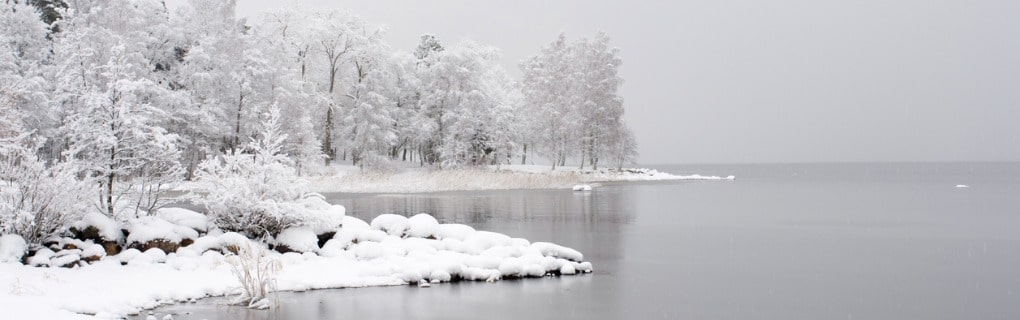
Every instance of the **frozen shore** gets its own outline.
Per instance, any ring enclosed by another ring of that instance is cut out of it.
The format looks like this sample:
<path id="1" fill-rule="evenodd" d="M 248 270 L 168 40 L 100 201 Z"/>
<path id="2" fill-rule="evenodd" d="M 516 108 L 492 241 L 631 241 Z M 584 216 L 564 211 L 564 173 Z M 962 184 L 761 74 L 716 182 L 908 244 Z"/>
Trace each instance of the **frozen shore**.
<path id="1" fill-rule="evenodd" d="M 0 255 L 0 315 L 4 319 L 116 319 L 161 305 L 214 296 L 239 294 L 239 281 L 231 272 L 233 252 L 249 243 L 282 265 L 273 280 L 278 291 L 300 291 L 314 289 L 406 285 L 426 285 L 460 280 L 497 281 L 501 279 L 569 275 L 591 272 L 593 266 L 578 251 L 551 243 L 535 242 L 457 224 L 441 224 L 429 215 L 421 214 L 409 218 L 390 214 L 381 215 L 369 222 L 344 216 L 342 226 L 324 238 L 309 228 L 294 228 L 269 241 L 277 248 L 269 250 L 265 244 L 253 242 L 236 233 L 224 233 L 198 219 L 200 214 L 170 207 L 168 214 L 158 214 L 145 221 L 147 227 L 158 225 L 165 227 L 147 229 L 151 239 L 172 239 L 184 234 L 188 236 L 168 242 L 176 245 L 164 250 L 166 242 L 129 243 L 126 237 L 110 240 L 123 249 L 111 254 L 104 234 L 139 228 L 135 225 L 109 225 L 108 221 L 92 221 L 100 240 L 65 238 L 23 258 Z M 12 236 L 0 240 L 0 253 L 16 253 L 22 249 Z"/>
<path id="2" fill-rule="evenodd" d="M 558 167 L 555 171 L 546 165 L 507 165 L 468 169 L 431 170 L 416 168 L 408 168 L 394 172 L 363 172 L 357 167 L 349 165 L 333 165 L 323 174 L 306 177 L 312 190 L 322 193 L 333 192 L 362 193 L 415 193 L 449 191 L 482 190 L 545 189 L 570 188 L 574 185 L 604 182 L 631 181 L 706 180 L 734 180 L 735 176 L 726 176 L 678 175 L 650 169 L 625 168 L 621 170 L 603 168 L 597 170 L 587 169 L 581 170 L 576 167 Z"/>

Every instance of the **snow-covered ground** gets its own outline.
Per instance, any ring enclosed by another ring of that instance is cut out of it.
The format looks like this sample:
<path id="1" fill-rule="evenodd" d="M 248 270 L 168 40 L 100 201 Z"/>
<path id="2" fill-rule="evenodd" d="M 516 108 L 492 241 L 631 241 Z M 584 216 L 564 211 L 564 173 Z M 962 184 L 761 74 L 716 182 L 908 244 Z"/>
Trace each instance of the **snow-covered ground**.
<path id="1" fill-rule="evenodd" d="M 536 242 L 492 232 L 478 231 L 469 226 L 457 224 L 441 224 L 429 215 L 421 214 L 408 218 L 385 213 L 369 222 L 344 216 L 343 226 L 320 248 L 311 227 L 290 229 L 272 242 L 308 252 L 266 253 L 281 263 L 282 269 L 274 276 L 277 290 L 290 291 L 330 288 L 439 283 L 457 280 L 495 281 L 506 278 L 577 274 L 591 271 L 592 267 L 578 251 L 550 243 Z M 117 318 L 163 304 L 238 293 L 239 282 L 231 272 L 231 249 L 253 243 L 236 233 L 224 233 L 212 230 L 168 254 L 155 248 L 144 251 L 128 249 L 111 256 L 105 256 L 98 244 L 70 239 L 62 240 L 85 250 L 73 248 L 53 253 L 45 249 L 29 259 L 40 265 L 58 265 L 91 255 L 102 256 L 98 261 L 87 263 L 83 260 L 71 268 L 27 266 L 13 260 L 11 254 L 24 249 L 19 237 L 5 236 L 0 241 L 0 319 L 66 319 Z M 199 219 L 172 219 L 196 216 L 181 208 L 151 216 L 143 222 L 149 233 L 158 238 L 179 236 L 181 228 L 208 227 Z M 103 221 L 98 221 L 100 234 L 106 232 Z M 253 244 L 264 250 L 265 245 Z"/>
<path id="2" fill-rule="evenodd" d="M 540 189 L 567 188 L 580 184 L 621 181 L 709 180 L 732 180 L 736 177 L 704 176 L 695 174 L 687 175 L 679 175 L 662 172 L 652 169 L 640 169 L 626 168 L 622 170 L 610 169 L 589 169 L 580 170 L 576 166 L 558 167 L 553 171 L 549 165 L 507 165 L 476 168 L 433 170 L 417 168 L 405 168 L 397 172 L 363 172 L 357 167 L 349 165 L 333 165 L 324 174 L 307 177 L 313 190 L 320 192 L 407 193 L 471 190 Z"/>

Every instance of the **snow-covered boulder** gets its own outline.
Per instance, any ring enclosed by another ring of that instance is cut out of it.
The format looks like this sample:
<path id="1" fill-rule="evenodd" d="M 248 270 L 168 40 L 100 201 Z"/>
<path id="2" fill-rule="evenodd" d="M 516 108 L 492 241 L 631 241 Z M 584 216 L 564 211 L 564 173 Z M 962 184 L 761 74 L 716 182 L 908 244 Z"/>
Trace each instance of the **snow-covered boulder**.
<path id="1" fill-rule="evenodd" d="M 442 224 L 438 226 L 436 235 L 440 240 L 449 239 L 453 239 L 462 241 L 472 234 L 476 232 L 474 228 L 466 225 L 460 224 Z"/>
<path id="2" fill-rule="evenodd" d="M 183 208 L 170 207 L 168 208 L 161 208 L 156 213 L 156 217 L 176 225 L 183 226 L 193 229 L 201 233 L 205 233 L 209 230 L 210 224 L 208 217 L 204 214 Z"/>
<path id="3" fill-rule="evenodd" d="M 578 251 L 573 249 L 547 242 L 536 242 L 531 244 L 531 248 L 538 250 L 542 255 L 552 257 L 566 259 L 572 261 L 579 262 L 583 261 L 583 255 Z"/>
<path id="4" fill-rule="evenodd" d="M 372 220 L 370 224 L 373 229 L 380 230 L 394 236 L 403 237 L 410 226 L 408 220 L 408 218 L 400 215 L 392 214 L 381 214 Z"/>
<path id="5" fill-rule="evenodd" d="M 369 224 L 357 218 L 345 215 L 342 226 L 328 243 L 333 242 L 332 248 L 336 248 L 345 249 L 349 246 L 362 240 L 362 234 L 367 232 L 374 231 L 382 234 L 383 239 L 385 237 L 385 233 L 378 230 L 373 230 Z M 326 248 L 325 244 L 321 247 Z"/>
<path id="6" fill-rule="evenodd" d="M 311 227 L 293 227 L 283 230 L 275 239 L 275 245 L 273 249 L 281 253 L 296 252 L 302 253 L 309 252 L 313 252 L 319 249 L 318 243 L 319 239 Z"/>
<path id="7" fill-rule="evenodd" d="M 427 238 L 437 238 L 436 234 L 438 231 L 440 224 L 432 215 L 421 213 L 413 216 L 407 219 L 409 226 L 406 234 L 410 237 Z"/>
<path id="8" fill-rule="evenodd" d="M 124 237 L 121 231 L 120 224 L 108 217 L 99 213 L 92 212 L 85 215 L 83 219 L 75 223 L 72 228 L 72 233 L 75 233 L 75 238 L 83 240 L 92 240 L 96 242 L 109 241 L 119 241 Z"/>
<path id="9" fill-rule="evenodd" d="M 572 190 L 575 191 L 590 191 L 592 190 L 592 186 L 590 185 L 584 184 L 581 184 L 573 186 Z"/>
<path id="10" fill-rule="evenodd" d="M 509 246 L 513 244 L 512 238 L 506 235 L 499 233 L 487 231 L 476 231 L 470 235 L 463 241 L 470 251 L 466 253 L 479 254 L 488 249 L 499 246 Z"/>
<path id="11" fill-rule="evenodd" d="M 70 268 L 78 266 L 81 256 L 80 257 L 81 250 L 76 249 L 72 250 L 62 250 L 54 254 L 50 259 L 49 266 L 54 267 L 59 267 Z"/>
<path id="12" fill-rule="evenodd" d="M 158 248 L 165 252 L 175 252 L 179 247 L 190 245 L 194 240 L 198 238 L 198 232 L 191 228 L 184 226 L 174 224 L 155 216 L 147 216 L 129 221 L 127 225 L 128 235 L 126 241 L 128 248 L 133 248 L 143 251 L 153 248 Z"/>
<path id="13" fill-rule="evenodd" d="M 27 252 L 28 249 L 26 241 L 21 237 L 17 235 L 4 235 L 0 237 L 0 263 L 15 262 L 20 263 Z"/>
<path id="14" fill-rule="evenodd" d="M 105 249 L 102 245 L 90 243 L 85 245 L 82 250 L 81 254 L 82 260 L 88 262 L 92 262 L 99 261 L 107 255 Z"/>
<path id="15" fill-rule="evenodd" d="M 37 267 L 50 266 L 50 258 L 54 255 L 54 251 L 47 248 L 42 248 L 34 253 L 34 254 L 27 259 L 28 265 Z"/>

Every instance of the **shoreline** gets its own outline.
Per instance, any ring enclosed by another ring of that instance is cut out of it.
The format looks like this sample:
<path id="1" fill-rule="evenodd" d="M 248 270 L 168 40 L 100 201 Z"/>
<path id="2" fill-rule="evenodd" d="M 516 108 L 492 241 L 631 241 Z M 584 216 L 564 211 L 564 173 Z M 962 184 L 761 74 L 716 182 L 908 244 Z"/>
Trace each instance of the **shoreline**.
<path id="1" fill-rule="evenodd" d="M 362 172 L 358 167 L 349 165 L 333 165 L 323 174 L 304 177 L 309 184 L 310 189 L 319 193 L 379 193 L 402 194 L 460 191 L 545 189 L 569 189 L 576 185 L 616 182 L 671 181 L 728 181 L 735 180 L 735 176 L 705 176 L 697 174 L 680 175 L 642 168 L 606 169 L 579 169 L 575 167 L 557 167 L 554 172 L 549 165 L 507 165 L 476 168 L 448 169 L 440 170 L 417 168 L 407 168 L 393 172 Z"/>

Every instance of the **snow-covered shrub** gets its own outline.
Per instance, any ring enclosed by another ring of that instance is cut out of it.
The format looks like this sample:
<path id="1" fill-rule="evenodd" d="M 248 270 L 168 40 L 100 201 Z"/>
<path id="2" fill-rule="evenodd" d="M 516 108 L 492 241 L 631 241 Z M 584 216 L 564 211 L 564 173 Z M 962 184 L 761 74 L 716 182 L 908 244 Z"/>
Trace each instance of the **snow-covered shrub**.
<path id="1" fill-rule="evenodd" d="M 69 223 L 79 219 L 88 209 L 87 205 L 90 195 L 91 188 L 76 176 L 74 170 L 65 164 L 49 166 L 37 158 L 33 151 L 19 142 L 25 137 L 11 139 L 1 139 L 0 144 L 0 234 L 18 234 L 31 244 L 37 244 L 49 237 L 54 236 L 63 231 Z"/>
<path id="2" fill-rule="evenodd" d="M 328 224 L 334 221 L 338 227 L 344 214 L 337 215 L 319 194 L 310 192 L 305 181 L 297 175 L 291 159 L 280 151 L 286 135 L 281 133 L 279 120 L 280 116 L 278 108 L 273 108 L 263 124 L 264 128 L 260 137 L 249 142 L 245 152 L 208 159 L 199 164 L 194 183 L 187 187 L 193 202 L 204 207 L 216 225 L 225 230 L 239 232 L 252 237 L 275 236 L 285 229 L 293 226 Z"/>
<path id="3" fill-rule="evenodd" d="M 271 307 L 268 294 L 276 288 L 275 275 L 282 267 L 281 263 L 269 256 L 269 252 L 265 249 L 250 242 L 247 242 L 239 248 L 238 254 L 229 257 L 228 261 L 232 268 L 232 272 L 240 283 L 242 291 L 238 301 L 239 304 L 246 304 L 249 308 L 263 309 Z"/>

